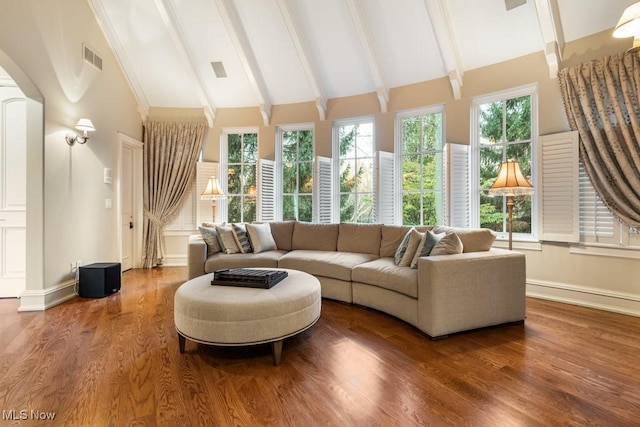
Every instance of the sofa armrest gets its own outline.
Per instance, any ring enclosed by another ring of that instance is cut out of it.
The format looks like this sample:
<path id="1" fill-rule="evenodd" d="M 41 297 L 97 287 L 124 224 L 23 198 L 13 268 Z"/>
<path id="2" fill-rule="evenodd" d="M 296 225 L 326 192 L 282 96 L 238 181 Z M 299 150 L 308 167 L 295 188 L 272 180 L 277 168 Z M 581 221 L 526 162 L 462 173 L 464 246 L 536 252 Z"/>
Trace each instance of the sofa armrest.
<path id="1" fill-rule="evenodd" d="M 188 280 L 205 274 L 205 264 L 207 257 L 207 245 L 200 235 L 190 235 L 188 241 Z"/>
<path id="2" fill-rule="evenodd" d="M 501 249 L 492 249 L 488 251 L 448 255 L 423 257 L 418 260 L 418 327 L 433 338 L 461 331 L 505 323 L 521 321 L 525 318 L 526 302 L 526 279 L 525 254 Z"/>

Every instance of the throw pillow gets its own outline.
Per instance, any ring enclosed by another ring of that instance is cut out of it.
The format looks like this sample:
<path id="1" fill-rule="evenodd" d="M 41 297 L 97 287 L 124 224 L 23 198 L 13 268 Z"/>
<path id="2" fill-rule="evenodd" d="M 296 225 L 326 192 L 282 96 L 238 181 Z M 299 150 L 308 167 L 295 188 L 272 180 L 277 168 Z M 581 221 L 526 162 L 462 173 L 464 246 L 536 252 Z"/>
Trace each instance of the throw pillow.
<path id="1" fill-rule="evenodd" d="M 431 251 L 430 256 L 441 255 L 446 255 L 459 254 L 463 253 L 463 246 L 462 242 L 456 233 L 451 233 L 446 235 L 437 242 Z"/>
<path id="2" fill-rule="evenodd" d="M 220 239 L 220 244 L 223 252 L 227 254 L 232 254 L 239 253 L 240 250 L 236 242 L 235 237 L 232 226 L 219 225 L 215 227 Z"/>
<path id="3" fill-rule="evenodd" d="M 207 257 L 215 253 L 218 253 L 222 251 L 222 249 L 220 245 L 219 240 L 218 234 L 215 228 L 199 226 L 198 228 L 202 237 L 205 242 L 207 246 Z"/>
<path id="4" fill-rule="evenodd" d="M 411 231 L 415 229 L 414 228 L 410 228 L 405 234 L 401 242 L 397 248 L 394 255 L 394 263 L 397 267 L 399 264 L 407 249 L 407 246 L 411 235 Z"/>
<path id="5" fill-rule="evenodd" d="M 424 234 L 414 229 L 411 232 L 408 244 L 407 245 L 407 249 L 401 260 L 398 265 L 402 267 L 408 267 L 410 266 L 416 251 Z"/>
<path id="6" fill-rule="evenodd" d="M 247 234 L 245 224 L 232 224 L 233 230 L 233 234 L 237 245 L 241 253 L 248 253 L 252 252 L 252 248 Z"/>
<path id="7" fill-rule="evenodd" d="M 275 241 L 272 235 L 270 226 L 267 222 L 262 224 L 246 224 L 246 230 L 254 253 L 257 253 L 277 249 Z"/>
<path id="8" fill-rule="evenodd" d="M 412 260 L 411 264 L 411 268 L 416 269 L 418 262 L 418 258 L 430 255 L 433 248 L 447 233 L 442 233 L 436 234 L 429 230 L 425 234 L 422 238 L 420 243 Z"/>

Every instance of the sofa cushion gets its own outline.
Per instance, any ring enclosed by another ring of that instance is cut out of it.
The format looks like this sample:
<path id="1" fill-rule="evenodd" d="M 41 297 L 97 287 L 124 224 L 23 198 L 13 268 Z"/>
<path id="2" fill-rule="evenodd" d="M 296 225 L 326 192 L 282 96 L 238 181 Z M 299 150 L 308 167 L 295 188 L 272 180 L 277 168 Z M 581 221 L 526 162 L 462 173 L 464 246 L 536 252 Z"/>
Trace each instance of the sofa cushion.
<path id="1" fill-rule="evenodd" d="M 225 268 L 278 268 L 278 260 L 287 252 L 278 250 L 272 250 L 254 254 L 243 254 L 239 253 L 233 254 L 228 254 L 220 253 L 209 256 L 205 262 L 204 268 L 206 273 L 210 273 L 218 269 Z"/>
<path id="2" fill-rule="evenodd" d="M 399 267 L 395 265 L 392 257 L 385 257 L 365 263 L 354 266 L 352 273 L 352 281 L 356 282 L 373 285 L 404 294 L 417 299 L 418 293 L 417 287 L 418 275 L 418 270 L 407 267 Z"/>
<path id="3" fill-rule="evenodd" d="M 379 255 L 379 251 L 381 239 L 381 224 L 368 224 L 342 223 L 339 226 L 339 232 L 337 242 L 337 251 L 344 252 L 348 252 L 365 253 Z"/>
<path id="4" fill-rule="evenodd" d="M 460 239 L 463 245 L 463 251 L 466 253 L 471 252 L 488 251 L 492 246 L 496 238 L 496 233 L 489 229 L 485 228 L 466 228 L 442 226 L 434 226 L 433 231 L 437 233 L 446 232 L 447 234 L 452 233 L 456 233 Z"/>
<path id="5" fill-rule="evenodd" d="M 236 224 L 232 224 L 233 232 L 234 237 L 237 245 L 241 253 L 249 253 L 253 252 L 253 249 L 247 233 L 245 224 Z"/>
<path id="6" fill-rule="evenodd" d="M 420 232 L 415 229 L 412 229 L 409 234 L 410 234 L 409 240 L 407 244 L 407 249 L 397 266 L 404 267 L 408 267 L 410 266 L 416 251 L 425 233 Z"/>
<path id="7" fill-rule="evenodd" d="M 327 277 L 347 281 L 351 281 L 351 273 L 354 266 L 376 259 L 377 255 L 345 252 L 304 250 L 294 250 L 281 257 L 278 264 L 279 268 L 289 268 L 303 271 L 313 275 Z"/>
<path id="8" fill-rule="evenodd" d="M 336 251 L 339 228 L 339 224 L 322 224 L 302 222 L 296 222 L 293 229 L 292 246 L 292 250 L 306 250 L 329 251 Z"/>
<path id="9" fill-rule="evenodd" d="M 406 234 L 411 228 L 416 228 L 418 231 L 425 232 L 433 227 L 427 226 L 414 226 L 416 227 L 409 226 L 387 225 L 382 225 L 381 230 L 381 236 L 380 249 L 379 253 L 380 257 L 393 257 L 398 247 Z"/>
<path id="10" fill-rule="evenodd" d="M 278 249 L 280 250 L 289 251 L 292 249 L 292 239 L 294 227 L 296 221 L 273 221 L 269 223 L 271 233 Z"/>
<path id="11" fill-rule="evenodd" d="M 198 226 L 201 236 L 205 242 L 207 246 L 207 255 L 211 255 L 222 251 L 219 241 L 219 237 L 215 227 L 210 227 Z"/>
<path id="12" fill-rule="evenodd" d="M 240 250 L 236 242 L 235 234 L 234 234 L 232 226 L 220 225 L 215 227 L 219 237 L 219 241 L 223 252 L 227 254 L 232 254 L 239 253 Z"/>
<path id="13" fill-rule="evenodd" d="M 411 263 L 411 268 L 416 269 L 417 267 L 418 259 L 421 257 L 430 255 L 434 247 L 442 238 L 446 236 L 445 232 L 437 234 L 429 230 L 424 235 L 415 253 Z"/>
<path id="14" fill-rule="evenodd" d="M 271 229 L 268 223 L 262 224 L 246 224 L 247 236 L 248 234 L 254 254 L 270 250 L 276 250 L 277 248 L 275 241 L 271 233 Z"/>
<path id="15" fill-rule="evenodd" d="M 430 256 L 443 255 L 448 255 L 459 254 L 463 253 L 463 244 L 460 239 L 456 233 L 447 234 L 437 242 L 431 251 Z"/>
<path id="16" fill-rule="evenodd" d="M 398 246 L 393 256 L 395 265 L 399 265 L 407 250 L 407 247 L 411 236 L 411 232 L 415 229 L 410 228 L 405 234 Z"/>

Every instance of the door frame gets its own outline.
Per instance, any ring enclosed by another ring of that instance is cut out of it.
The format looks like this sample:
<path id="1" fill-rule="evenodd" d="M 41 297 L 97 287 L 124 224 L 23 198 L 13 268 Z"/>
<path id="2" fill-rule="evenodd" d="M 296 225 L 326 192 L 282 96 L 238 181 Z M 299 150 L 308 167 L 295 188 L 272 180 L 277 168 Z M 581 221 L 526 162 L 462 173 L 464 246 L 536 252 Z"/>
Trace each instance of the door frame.
<path id="1" fill-rule="evenodd" d="M 142 264 L 143 199 L 143 142 L 117 131 L 117 172 L 116 195 L 116 219 L 118 259 L 122 262 L 123 253 L 122 246 L 123 241 L 122 234 L 122 171 L 123 163 L 122 156 L 124 147 L 130 148 L 133 152 L 133 167 L 132 180 L 133 192 L 132 196 L 133 200 L 132 210 L 135 224 L 132 242 L 132 268 L 140 268 Z"/>

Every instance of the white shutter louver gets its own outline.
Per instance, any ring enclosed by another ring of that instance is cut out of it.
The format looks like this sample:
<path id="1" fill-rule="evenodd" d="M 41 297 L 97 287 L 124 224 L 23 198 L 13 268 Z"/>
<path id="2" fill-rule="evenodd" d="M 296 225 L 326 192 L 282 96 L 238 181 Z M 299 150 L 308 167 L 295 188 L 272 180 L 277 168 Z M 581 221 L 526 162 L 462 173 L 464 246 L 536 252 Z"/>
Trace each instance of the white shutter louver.
<path id="1" fill-rule="evenodd" d="M 318 156 L 316 158 L 316 168 L 315 193 L 317 196 L 317 202 L 314 206 L 315 222 L 320 223 L 332 223 L 332 162 L 330 158 Z"/>
<path id="2" fill-rule="evenodd" d="M 217 206 L 216 213 L 217 218 L 213 218 L 212 200 L 202 200 L 199 195 L 206 189 L 209 178 L 213 176 L 219 179 L 218 175 L 219 165 L 217 162 L 197 162 L 197 174 L 195 193 L 194 195 L 197 208 L 196 222 L 198 225 L 204 222 L 220 222 L 220 216 L 221 212 L 220 205 L 222 201 L 221 199 L 215 201 Z"/>
<path id="3" fill-rule="evenodd" d="M 579 184 L 578 161 L 578 131 L 541 136 L 539 140 L 541 153 L 540 158 L 540 186 L 538 190 L 542 206 L 542 227 L 541 240 L 548 241 L 576 243 L 580 240 L 579 219 Z"/>
<path id="4" fill-rule="evenodd" d="M 263 221 L 276 221 L 277 217 L 276 194 L 276 165 L 275 161 L 264 159 L 259 159 L 258 166 L 259 171 L 258 178 L 259 197 L 258 198 L 258 220 Z"/>
<path id="5" fill-rule="evenodd" d="M 374 192 L 374 206 L 376 206 L 376 222 L 386 224 L 393 224 L 394 222 L 394 163 L 394 154 L 382 151 L 377 151 L 377 160 L 376 164 L 377 168 L 377 188 Z"/>
<path id="6" fill-rule="evenodd" d="M 444 170 L 447 175 L 445 181 L 448 186 L 444 193 L 449 195 L 445 205 L 446 210 L 445 215 L 449 226 L 460 227 L 469 227 L 470 225 L 469 168 L 469 146 L 467 145 L 452 143 L 448 143 L 445 151 L 447 168 Z"/>
<path id="7" fill-rule="evenodd" d="M 580 233 L 582 236 L 603 237 L 614 237 L 614 224 L 617 224 L 613 216 L 596 192 L 589 179 L 581 162 L 579 168 L 579 193 L 580 215 Z"/>

